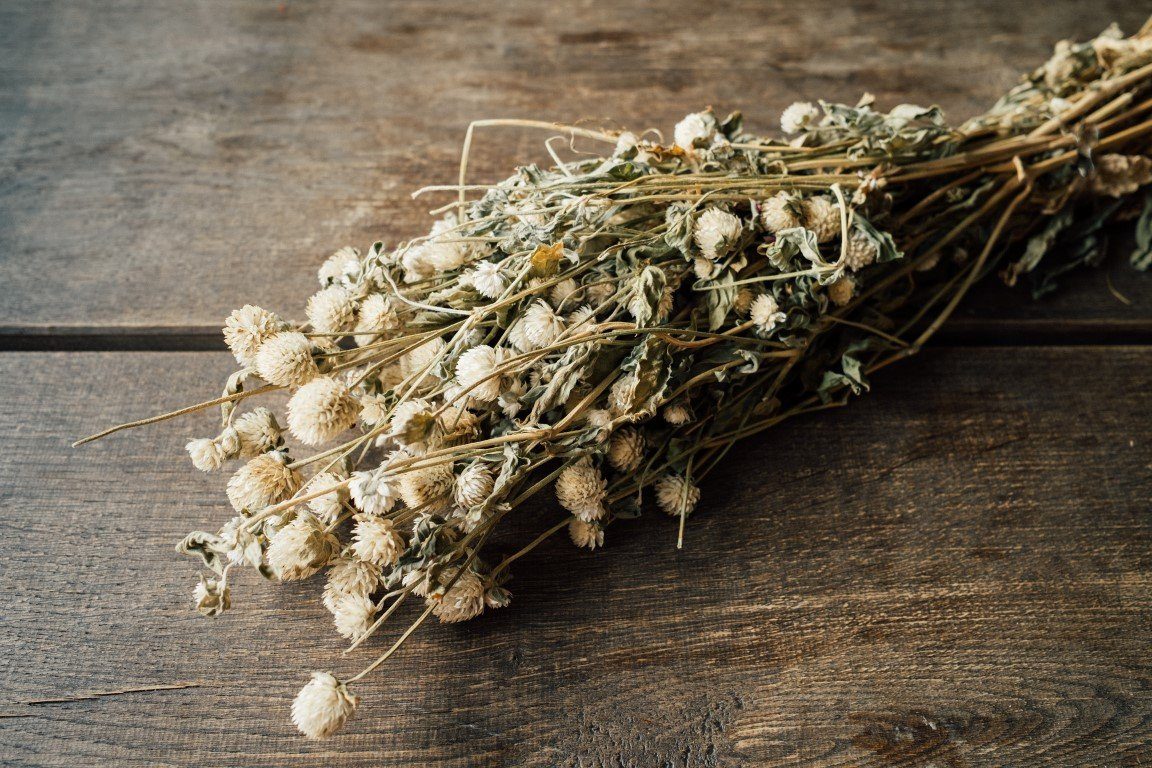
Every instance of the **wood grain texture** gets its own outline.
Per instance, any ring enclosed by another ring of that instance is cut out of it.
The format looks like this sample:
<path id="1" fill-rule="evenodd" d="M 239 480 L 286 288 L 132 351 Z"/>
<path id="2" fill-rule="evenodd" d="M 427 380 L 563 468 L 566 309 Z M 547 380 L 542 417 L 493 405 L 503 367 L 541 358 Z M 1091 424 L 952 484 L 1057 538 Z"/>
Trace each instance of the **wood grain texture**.
<path id="1" fill-rule="evenodd" d="M 212 429 L 208 415 L 108 439 L 77 453 L 67 442 L 100 426 L 182 404 L 213 391 L 231 366 L 226 356 L 211 354 L 6 354 L 0 357 L 0 581 L 6 601 L 0 619 L 0 764 L 7 766 L 807 766 L 1139 766 L 1152 755 L 1152 518 L 1152 419 L 1152 349 L 939 349 L 878 376 L 873 392 L 847 409 L 798 420 L 742 444 L 724 470 L 706 482 L 703 509 L 690 523 L 685 551 L 675 551 L 675 523 L 655 513 L 608 530 L 608 548 L 591 553 L 551 540 L 515 567 L 513 605 L 464 625 L 429 627 L 360 688 L 362 711 L 342 735 L 320 745 L 297 739 L 288 721 L 288 701 L 311 668 L 356 671 L 388 638 L 345 660 L 319 599 L 319 583 L 267 586 L 246 573 L 235 590 L 234 611 L 213 622 L 193 615 L 186 602 L 196 569 L 171 548 L 187 529 L 213 526 L 226 516 L 222 476 L 195 473 L 180 452 L 184 440 Z M 510 551 L 556 519 L 558 508 L 544 501 L 524 511 L 496 545 Z"/>
<path id="2" fill-rule="evenodd" d="M 501 3 L 232 0 L 95 1 L 7 0 L 0 7 L 0 329 L 4 347 L 46 345 L 60 325 L 82 337 L 93 329 L 129 330 L 101 343 L 113 349 L 135 334 L 213 335 L 229 310 L 251 300 L 298 317 L 320 260 L 341 245 L 400 240 L 428 230 L 424 211 L 442 201 L 408 198 L 418 185 L 453 181 L 465 127 L 476 118 L 515 117 L 670 128 L 682 114 L 706 105 L 745 111 L 750 126 L 772 131 L 781 108 L 801 97 L 853 101 L 866 89 L 882 104 L 939 102 L 956 120 L 981 110 L 1064 37 L 1093 35 L 1114 20 L 1134 30 L 1149 10 L 1128 0 L 870 2 L 723 0 L 719 2 Z M 971 307 L 965 322 L 984 340 L 1006 333 L 1132 340 L 1152 336 L 1152 278 L 1120 268 L 1112 279 L 1134 304 L 1113 300 L 1102 274 L 1079 283 L 1055 302 L 1032 306 L 1014 294 Z M 541 133 L 498 130 L 477 137 L 473 179 L 500 179 L 514 163 L 543 158 Z"/>

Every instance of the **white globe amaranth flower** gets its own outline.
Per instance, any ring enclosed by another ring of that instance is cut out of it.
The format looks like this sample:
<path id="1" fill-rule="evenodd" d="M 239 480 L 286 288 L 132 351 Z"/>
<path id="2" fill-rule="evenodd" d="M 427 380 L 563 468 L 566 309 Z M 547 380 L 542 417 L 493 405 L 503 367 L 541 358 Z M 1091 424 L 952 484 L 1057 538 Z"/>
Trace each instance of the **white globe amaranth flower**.
<path id="1" fill-rule="evenodd" d="M 351 547 L 353 554 L 359 559 L 382 568 L 389 568 L 394 565 L 404 551 L 406 546 L 403 538 L 397 530 L 391 519 L 369 515 L 357 516 Z"/>
<path id="2" fill-rule="evenodd" d="M 455 479 L 453 494 L 453 500 L 458 507 L 466 510 L 483 504 L 491 495 L 494 487 L 495 477 L 491 469 L 481 462 L 477 461 L 465 467 Z"/>
<path id="3" fill-rule="evenodd" d="M 393 410 L 389 424 L 389 433 L 393 439 L 411 453 L 422 454 L 439 442 L 439 427 L 433 406 L 426 400 L 416 398 L 400 402 Z"/>
<path id="4" fill-rule="evenodd" d="M 586 521 L 574 516 L 568 523 L 568 530 L 570 538 L 576 546 L 593 550 L 604 545 L 604 530 L 598 521 Z"/>
<path id="5" fill-rule="evenodd" d="M 607 485 L 606 480 L 590 461 L 584 459 L 565 468 L 558 477 L 555 486 L 556 496 L 561 505 L 575 516 L 587 521 L 601 519 L 607 512 L 604 503 Z"/>
<path id="6" fill-rule="evenodd" d="M 681 475 L 675 474 L 664 474 L 655 484 L 656 499 L 659 507 L 671 516 L 686 516 L 693 511 L 700 498 L 700 490 Z"/>
<path id="7" fill-rule="evenodd" d="M 299 440 L 309 446 L 317 446 L 330 441 L 355 424 L 360 409 L 359 404 L 351 395 L 343 383 L 331 377 L 319 376 L 300 387 L 289 400 L 287 407 L 287 419 L 289 430 Z"/>
<path id="8" fill-rule="evenodd" d="M 837 306 L 844 306 L 850 303 L 855 294 L 856 284 L 855 280 L 849 275 L 844 275 L 837 280 L 826 287 L 827 294 L 830 300 Z"/>
<path id="9" fill-rule="evenodd" d="M 299 512 L 295 518 L 271 537 L 266 554 L 268 566 L 279 581 L 290 581 L 306 579 L 328 564 L 340 550 L 340 542 L 333 534 L 326 532 L 324 525 L 309 512 Z"/>
<path id="10" fill-rule="evenodd" d="M 353 247 L 345 246 L 328 257 L 318 270 L 318 280 L 321 287 L 325 287 L 335 284 L 348 284 L 354 282 L 361 271 L 360 252 Z"/>
<path id="11" fill-rule="evenodd" d="M 367 595 L 357 594 L 345 594 L 334 598 L 331 610 L 334 618 L 334 625 L 337 631 L 342 637 L 352 640 L 357 639 L 368 631 L 376 616 L 376 605 Z"/>
<path id="12" fill-rule="evenodd" d="M 185 448 L 189 455 L 195 468 L 204 472 L 214 471 L 220 468 L 228 457 L 227 453 L 217 440 L 206 438 L 192 439 L 186 444 Z"/>
<path id="13" fill-rule="evenodd" d="M 426 597 L 426 602 L 432 609 L 432 613 L 443 623 L 454 623 L 469 620 L 481 614 L 485 607 L 485 594 L 486 590 L 483 580 L 476 574 L 470 570 L 461 571 L 454 567 L 444 568 L 440 576 L 440 589 Z M 454 579 L 451 588 L 443 591 Z"/>
<path id="14" fill-rule="evenodd" d="M 346 685 L 327 672 L 314 672 L 310 681 L 302 688 L 293 701 L 292 710 L 292 720 L 300 732 L 310 739 L 321 739 L 330 736 L 340 729 L 355 712 L 358 701 L 357 697 L 351 694 Z"/>
<path id="15" fill-rule="evenodd" d="M 256 511 L 286 499 L 299 489 L 301 482 L 300 473 L 287 467 L 287 457 L 283 452 L 275 451 L 251 459 L 230 478 L 226 489 L 229 500 L 236 511 Z"/>
<path id="16" fill-rule="evenodd" d="M 1142 155 L 1125 155 L 1114 153 L 1100 155 L 1094 162 L 1094 168 L 1091 177 L 1091 189 L 1096 194 L 1118 198 L 1136 191 L 1141 187 L 1152 183 L 1152 159 Z"/>
<path id="17" fill-rule="evenodd" d="M 661 414 L 664 420 L 669 424 L 676 426 L 680 426 L 694 421 L 694 416 L 692 411 L 687 405 L 682 402 L 677 401 L 668 404 L 662 409 Z"/>
<path id="18" fill-rule="evenodd" d="M 853 271 L 857 271 L 874 263 L 879 254 L 878 248 L 872 239 L 855 230 L 849 238 L 847 248 L 844 255 L 844 264 Z"/>
<path id="19" fill-rule="evenodd" d="M 320 290 L 309 298 L 306 305 L 306 316 L 314 331 L 318 333 L 340 333 L 348 330 L 355 324 L 357 307 L 355 299 L 347 289 L 339 285 L 332 285 Z"/>
<path id="20" fill-rule="evenodd" d="M 551 289 L 549 293 L 549 300 L 553 307 L 559 310 L 563 308 L 571 309 L 579 300 L 581 293 L 580 286 L 574 278 L 567 278 L 555 284 Z"/>
<path id="21" fill-rule="evenodd" d="M 334 560 L 327 572 L 327 578 L 322 599 L 326 608 L 335 613 L 335 606 L 341 598 L 352 595 L 368 596 L 379 587 L 382 576 L 382 568 L 377 564 L 346 555 L 342 555 Z"/>
<path id="22" fill-rule="evenodd" d="M 455 477 L 450 463 L 442 463 L 422 468 L 405 470 L 399 477 L 399 487 L 401 496 L 406 506 L 412 509 L 420 508 L 425 514 L 440 514 L 451 508 Z"/>
<path id="23" fill-rule="evenodd" d="M 225 342 L 240 365 L 249 367 L 254 366 L 257 352 L 263 343 L 275 334 L 288 329 L 288 325 L 275 314 L 256 305 L 247 305 L 232 312 L 225 321 L 223 331 Z"/>
<path id="24" fill-rule="evenodd" d="M 306 502 L 308 509 L 319 519 L 328 524 L 335 522 L 343 511 L 343 504 L 348 496 L 348 490 L 343 487 L 335 487 L 342 484 L 345 478 L 333 471 L 326 471 L 315 475 L 304 485 L 303 494 L 307 495 L 328 488 L 336 488 L 331 491 Z"/>
<path id="25" fill-rule="evenodd" d="M 281 429 L 272 411 L 265 407 L 261 406 L 238 416 L 232 423 L 240 442 L 239 455 L 243 457 L 253 457 L 267 452 L 279 446 L 283 441 Z"/>
<path id="26" fill-rule="evenodd" d="M 364 299 L 360 306 L 358 316 L 354 330 L 354 341 L 359 346 L 365 346 L 383 338 L 391 337 L 402 328 L 402 322 L 389 297 L 378 293 L 373 293 Z"/>
<path id="27" fill-rule="evenodd" d="M 508 279 L 502 274 L 499 263 L 487 261 L 481 261 L 473 269 L 466 273 L 462 280 L 471 285 L 484 297 L 490 299 L 498 299 L 508 287 Z"/>
<path id="28" fill-rule="evenodd" d="M 782 191 L 763 201 L 760 205 L 760 221 L 765 230 L 772 233 L 801 226 L 802 220 L 803 203 L 795 194 Z"/>
<path id="29" fill-rule="evenodd" d="M 512 353 L 508 350 L 503 348 L 494 348 L 488 345 L 479 345 L 468 350 L 461 355 L 456 364 L 456 376 L 460 383 L 467 391 L 467 395 L 481 402 L 490 402 L 498 398 L 501 393 L 505 376 L 496 370 Z"/>
<path id="30" fill-rule="evenodd" d="M 769 333 L 787 319 L 787 315 L 781 311 L 774 297 L 769 294 L 760 294 L 752 303 L 750 310 L 750 318 L 760 333 Z"/>
<path id="31" fill-rule="evenodd" d="M 313 344 L 304 334 L 294 331 L 284 331 L 273 335 L 262 343 L 255 357 L 255 367 L 259 376 L 269 383 L 281 386 L 299 386 L 305 384 L 319 373 L 313 354 Z"/>
<path id="32" fill-rule="evenodd" d="M 392 509 L 400 497 L 396 479 L 388 475 L 386 470 L 383 466 L 374 470 L 353 472 L 348 488 L 353 504 L 364 513 L 371 516 L 384 515 Z"/>
<path id="33" fill-rule="evenodd" d="M 710 146 L 716 134 L 718 124 L 714 116 L 709 112 L 690 113 L 675 126 L 673 135 L 675 144 L 687 152 L 692 153 L 697 147 Z"/>
<path id="34" fill-rule="evenodd" d="M 400 359 L 401 371 L 404 377 L 408 378 L 421 375 L 422 372 L 427 372 L 425 381 L 435 378 L 434 365 L 446 346 L 446 342 L 439 336 L 434 338 L 415 347 L 406 352 Z"/>
<path id="35" fill-rule="evenodd" d="M 720 208 L 710 206 L 695 221 L 693 237 L 704 256 L 711 260 L 721 259 L 739 242 L 743 229 L 743 225 L 738 217 Z"/>
<path id="36" fill-rule="evenodd" d="M 639 430 L 631 426 L 624 426 L 612 434 L 609 443 L 607 458 L 612 467 L 623 472 L 629 472 L 638 467 L 642 460 L 645 443 L 643 435 Z"/>
<path id="37" fill-rule="evenodd" d="M 842 232 L 841 210 L 839 205 L 826 196 L 818 195 L 804 199 L 802 206 L 805 226 L 814 233 L 818 242 L 823 243 L 829 242 L 839 237 Z"/>
<path id="38" fill-rule="evenodd" d="M 787 134 L 795 134 L 811 126 L 815 125 L 820 118 L 821 112 L 818 107 L 809 102 L 795 102 L 787 107 L 781 114 L 780 119 L 781 130 Z"/>

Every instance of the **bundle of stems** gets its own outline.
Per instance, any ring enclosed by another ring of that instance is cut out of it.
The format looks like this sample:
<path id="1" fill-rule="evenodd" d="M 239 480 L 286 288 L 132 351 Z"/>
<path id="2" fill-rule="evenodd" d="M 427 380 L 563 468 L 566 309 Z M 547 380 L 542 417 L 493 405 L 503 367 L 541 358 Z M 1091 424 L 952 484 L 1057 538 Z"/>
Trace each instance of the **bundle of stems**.
<path id="1" fill-rule="evenodd" d="M 689 114 L 671 138 L 525 121 L 486 121 L 469 128 L 457 184 L 419 190 L 452 195 L 429 234 L 391 248 L 341 249 L 324 262 L 301 323 L 248 304 L 228 317 L 223 333 L 240 366 L 217 399 L 90 437 L 218 405 L 222 411 L 221 433 L 186 445 L 196 468 L 211 472 L 233 458 L 245 460 L 226 485 L 234 514 L 217 533 L 193 532 L 179 545 L 210 569 L 193 591 L 197 609 L 210 616 L 230 608 L 233 572 L 248 565 L 274 581 L 325 575 L 324 601 L 339 632 L 357 649 L 414 596 L 424 607 L 383 654 L 349 679 L 316 672 L 293 703 L 293 720 L 310 738 L 331 735 L 353 713 L 358 699 L 347 687 L 381 665 L 428 618 L 458 622 L 509 603 L 508 568 L 515 560 L 564 528 L 579 547 L 600 547 L 611 522 L 638 515 L 649 497 L 674 519 L 678 547 L 703 482 L 738 441 L 798 415 L 843 405 L 868 387 L 868 375 L 920 350 L 979 279 L 998 269 L 1009 282 L 1028 280 L 1039 295 L 1074 266 L 1099 260 L 1108 221 L 1139 216 L 1136 264 L 1152 259 L 1152 196 L 1140 196 L 1152 177 L 1152 30 L 1126 38 L 1113 27 L 1086 43 L 1061 42 L 1052 57 L 984 114 L 954 128 L 937 109 L 904 105 L 878 112 L 867 96 L 856 105 L 795 103 L 782 114 L 783 140 L 745 134 L 739 115 Z M 473 130 L 493 125 L 543 127 L 570 142 L 600 142 L 605 151 L 564 160 L 549 141 L 554 167 L 524 166 L 498 184 L 465 183 Z M 484 547 L 501 521 L 523 511 L 525 501 L 551 485 L 565 513 L 521 549 L 490 564 Z M 240 403 L 282 388 L 292 393 L 284 417 L 263 406 L 240 412 Z"/>

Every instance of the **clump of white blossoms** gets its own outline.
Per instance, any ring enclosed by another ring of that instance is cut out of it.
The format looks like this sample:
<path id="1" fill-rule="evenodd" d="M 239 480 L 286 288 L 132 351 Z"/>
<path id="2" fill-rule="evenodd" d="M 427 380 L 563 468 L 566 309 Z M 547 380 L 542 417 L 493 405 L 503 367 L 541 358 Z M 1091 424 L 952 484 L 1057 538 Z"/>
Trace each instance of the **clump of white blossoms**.
<path id="1" fill-rule="evenodd" d="M 1150 123 L 1142 121 L 1152 62 L 1152 31 L 1128 39 L 1112 31 L 1087 44 L 1068 43 L 985 115 L 950 126 L 937 109 L 902 104 L 885 113 L 867 97 L 854 105 L 800 102 L 781 114 L 782 140 L 748 133 L 738 113 L 693 112 L 668 137 L 559 126 L 554 130 L 576 142 L 599 142 L 603 152 L 579 146 L 555 167 L 524 166 L 499 183 L 456 186 L 428 234 L 389 247 L 342 248 L 322 261 L 317 290 L 290 319 L 248 303 L 224 319 L 223 337 L 239 368 L 200 408 L 219 407 L 219 424 L 182 443 L 195 469 L 218 474 L 232 509 L 217 532 L 194 531 L 179 545 L 208 569 L 192 591 L 196 610 L 211 617 L 229 609 L 247 571 L 281 582 L 319 577 L 334 631 L 356 649 L 394 617 L 449 623 L 480 618 L 510 604 L 509 571 L 519 557 L 556 534 L 585 551 L 605 546 L 607 528 L 659 509 L 650 530 L 683 545 L 687 518 L 704 510 L 709 475 L 728 461 L 733 443 L 796 416 L 824 410 L 867 390 L 869 374 L 923 346 L 979 276 L 1000 272 L 1044 294 L 1076 264 L 1094 262 L 1103 239 L 1090 235 L 1107 218 L 1131 218 L 1152 232 Z M 309 738 L 329 736 L 355 711 L 356 697 L 332 674 L 318 672 L 295 699 L 292 719 Z M 539 529 L 522 547 L 494 547 L 513 518 Z M 1068 142 L 1091 136 L 1091 154 Z M 1152 263 L 1145 243 L 1133 262 Z"/>

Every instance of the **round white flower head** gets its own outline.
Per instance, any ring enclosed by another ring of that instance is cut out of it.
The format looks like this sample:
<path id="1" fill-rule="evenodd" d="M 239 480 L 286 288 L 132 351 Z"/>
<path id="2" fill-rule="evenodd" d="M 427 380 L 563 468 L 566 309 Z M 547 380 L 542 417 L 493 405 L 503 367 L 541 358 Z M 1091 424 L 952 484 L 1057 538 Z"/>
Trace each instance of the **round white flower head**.
<path id="1" fill-rule="evenodd" d="M 287 419 L 289 429 L 294 436 L 306 445 L 317 446 L 330 441 L 355 424 L 360 409 L 357 401 L 351 396 L 343 383 L 329 376 L 320 376 L 301 386 L 290 399 L 287 406 Z"/>
<path id="2" fill-rule="evenodd" d="M 322 288 L 334 284 L 350 283 L 361 270 L 359 250 L 346 246 L 333 253 L 318 269 L 318 279 Z"/>
<path id="3" fill-rule="evenodd" d="M 300 386 L 318 374 L 318 368 L 312 356 L 312 344 L 304 334 L 293 331 L 284 331 L 273 335 L 260 346 L 255 359 L 255 366 L 259 376 L 269 383 L 284 386 Z"/>
<path id="4" fill-rule="evenodd" d="M 593 333 L 596 328 L 596 313 L 594 308 L 586 304 L 578 307 L 570 313 L 567 318 L 568 326 L 577 334 L 584 334 Z"/>
<path id="5" fill-rule="evenodd" d="M 185 447 L 196 469 L 206 472 L 214 471 L 220 467 L 228 457 L 224 449 L 217 440 L 205 438 L 190 440 Z"/>
<path id="6" fill-rule="evenodd" d="M 333 285 L 322 289 L 309 298 L 306 307 L 306 315 L 314 330 L 319 333 L 339 333 L 347 330 L 354 324 L 356 317 L 356 303 L 354 297 L 343 286 Z"/>
<path id="7" fill-rule="evenodd" d="M 368 393 L 359 395 L 360 411 L 360 420 L 369 427 L 381 426 L 388 417 L 391 405 L 387 396 L 382 393 Z"/>
<path id="8" fill-rule="evenodd" d="M 784 191 L 780 191 L 763 202 L 760 207 L 760 219 L 763 226 L 768 232 L 775 233 L 783 230 L 797 227 L 801 225 L 802 202 L 795 195 Z"/>
<path id="9" fill-rule="evenodd" d="M 455 405 L 445 405 L 436 418 L 438 431 L 446 445 L 470 440 L 478 434 L 481 424 L 479 418 L 465 408 Z"/>
<path id="10" fill-rule="evenodd" d="M 711 144 L 717 129 L 717 121 L 710 112 L 690 113 L 677 124 L 674 129 L 674 140 L 676 145 L 691 154 L 697 146 L 707 146 Z"/>
<path id="11" fill-rule="evenodd" d="M 567 467 L 560 473 L 555 486 L 557 499 L 564 508 L 583 520 L 590 521 L 602 518 L 607 512 L 603 502 L 606 495 L 607 482 L 599 471 L 587 459 L 583 459 Z"/>
<path id="12" fill-rule="evenodd" d="M 253 457 L 269 451 L 280 445 L 282 441 L 282 431 L 271 410 L 265 407 L 260 406 L 237 417 L 233 423 L 234 428 L 240 441 L 239 455 L 246 457 Z"/>
<path id="13" fill-rule="evenodd" d="M 591 428 L 596 429 L 602 429 L 608 426 L 612 420 L 612 415 L 610 411 L 606 409 L 590 409 L 585 413 L 584 418 L 585 423 Z"/>
<path id="14" fill-rule="evenodd" d="M 692 422 L 694 418 L 692 411 L 683 403 L 678 401 L 670 403 L 663 408 L 661 414 L 665 421 L 674 426 L 680 426 Z"/>
<path id="15" fill-rule="evenodd" d="M 656 499 L 659 507 L 672 516 L 688 515 L 693 511 L 700 498 L 700 490 L 680 475 L 672 474 L 666 474 L 655 483 Z"/>
<path id="16" fill-rule="evenodd" d="M 481 614 L 485 606 L 485 587 L 481 578 L 469 569 L 461 572 L 458 568 L 450 567 L 444 569 L 440 575 L 440 588 L 437 593 L 428 596 L 425 601 L 432 609 L 432 613 L 443 623 L 453 623 L 469 620 Z M 443 589 L 454 579 L 455 583 L 444 594 Z"/>
<path id="17" fill-rule="evenodd" d="M 768 294 L 760 294 L 753 302 L 750 308 L 750 318 L 761 333 L 768 333 L 774 329 L 787 318 L 786 314 L 780 310 L 774 297 Z"/>
<path id="18" fill-rule="evenodd" d="M 840 207 L 827 196 L 817 196 L 806 198 L 803 202 L 803 211 L 806 227 L 814 233 L 819 243 L 829 242 L 839 237 L 842 232 Z"/>
<path id="19" fill-rule="evenodd" d="M 710 207 L 699 216 L 694 225 L 694 240 L 707 259 L 714 260 L 724 257 L 738 241 L 742 231 L 742 223 L 738 217 L 720 208 Z"/>
<path id="20" fill-rule="evenodd" d="M 311 679 L 298 693 L 292 705 L 292 720 L 300 732 L 310 739 L 320 739 L 328 737 L 340 729 L 349 717 L 354 714 L 358 701 L 357 697 L 351 694 L 345 685 L 328 672 L 314 672 Z"/>
<path id="21" fill-rule="evenodd" d="M 308 578 L 330 562 L 340 549 L 340 543 L 334 535 L 326 532 L 324 525 L 309 512 L 300 512 L 290 523 L 279 530 L 270 540 L 266 554 L 268 565 L 279 581 L 290 581 Z"/>
<path id="22" fill-rule="evenodd" d="M 443 463 L 429 467 L 405 471 L 399 477 L 399 487 L 402 499 L 409 509 L 422 508 L 426 514 L 439 514 L 450 509 L 455 479 L 451 464 Z"/>
<path id="23" fill-rule="evenodd" d="M 489 299 L 495 299 L 501 296 L 507 288 L 508 282 L 500 270 L 500 265 L 494 262 L 482 261 L 466 274 L 463 280 L 470 284 L 483 296 Z"/>
<path id="24" fill-rule="evenodd" d="M 845 306 L 851 301 L 855 294 L 856 283 L 854 279 L 848 275 L 844 275 L 826 287 L 827 294 L 830 300 L 837 306 Z"/>
<path id="25" fill-rule="evenodd" d="M 230 589 L 225 581 L 210 577 L 206 578 L 202 576 L 193 591 L 193 600 L 196 610 L 201 614 L 208 617 L 216 617 L 231 607 L 230 596 Z"/>
<path id="26" fill-rule="evenodd" d="M 389 433 L 397 443 L 415 454 L 423 454 L 439 442 L 439 429 L 433 408 L 426 400 L 416 398 L 399 403 L 394 409 L 391 416 Z"/>
<path id="27" fill-rule="evenodd" d="M 623 472 L 629 472 L 638 467 L 642 460 L 645 443 L 642 433 L 633 426 L 624 426 L 612 434 L 609 442 L 608 453 L 608 461 L 616 469 Z"/>
<path id="28" fill-rule="evenodd" d="M 427 369 L 427 374 L 424 381 L 429 382 L 435 380 L 435 372 L 431 367 L 447 345 L 441 337 L 436 337 L 406 352 L 401 358 L 401 371 L 405 378 L 418 375 Z"/>
<path id="29" fill-rule="evenodd" d="M 361 560 L 383 568 L 388 568 L 394 565 L 406 547 L 403 538 L 395 528 L 393 521 L 387 518 L 365 515 L 359 515 L 356 520 L 351 548 L 354 555 Z"/>
<path id="30" fill-rule="evenodd" d="M 495 373 L 497 369 L 510 355 L 509 350 L 483 345 L 479 345 L 468 350 L 461 355 L 456 364 L 456 376 L 460 383 L 467 391 L 467 395 L 480 402 L 490 402 L 498 398 L 502 390 L 504 375 Z"/>
<path id="31" fill-rule="evenodd" d="M 360 594 L 347 594 L 334 598 L 332 608 L 335 628 L 342 637 L 352 640 L 362 636 L 369 628 L 375 618 L 376 608 L 374 602 L 367 596 Z"/>
<path id="32" fill-rule="evenodd" d="M 456 505 L 461 508 L 466 510 L 484 503 L 492 493 L 495 479 L 491 470 L 481 462 L 477 461 L 465 467 L 455 479 L 453 498 Z"/>
<path id="33" fill-rule="evenodd" d="M 820 110 L 810 102 L 796 102 L 785 108 L 780 117 L 780 125 L 785 134 L 794 134 L 816 123 L 820 116 Z"/>
<path id="34" fill-rule="evenodd" d="M 853 271 L 857 271 L 874 263 L 878 255 L 878 248 L 872 240 L 860 232 L 853 232 L 849 238 L 844 258 L 845 265 Z"/>
<path id="35" fill-rule="evenodd" d="M 573 517 L 568 524 L 569 537 L 576 546 L 593 550 L 604 545 L 604 528 L 597 522 L 587 522 L 577 517 Z"/>
<path id="36" fill-rule="evenodd" d="M 562 308 L 572 308 L 577 302 L 579 298 L 580 286 L 573 278 L 566 278 L 553 286 L 549 294 L 549 299 L 552 305 L 558 310 Z"/>
<path id="37" fill-rule="evenodd" d="M 287 457 L 283 452 L 275 451 L 253 458 L 236 472 L 229 480 L 226 491 L 230 501 L 236 511 L 248 510 L 255 511 L 286 499 L 300 487 L 301 478 L 298 472 L 287 467 Z"/>
<path id="38" fill-rule="evenodd" d="M 364 346 L 373 342 L 382 337 L 389 337 L 402 327 L 398 313 L 387 296 L 383 294 L 374 293 L 366 297 L 360 306 L 358 319 L 355 326 L 355 341 L 358 346 Z"/>
<path id="39" fill-rule="evenodd" d="M 321 520 L 327 524 L 335 522 L 343 510 L 343 503 L 349 494 L 346 488 L 339 488 L 330 492 L 312 499 L 307 502 L 308 509 Z M 303 494 L 309 494 L 338 485 L 345 479 L 335 472 L 327 471 L 314 475 L 305 485 Z"/>
<path id="40" fill-rule="evenodd" d="M 254 365 L 257 351 L 264 342 L 273 335 L 289 327 L 275 314 L 255 305 L 246 305 L 240 309 L 234 310 L 225 320 L 223 334 L 226 343 L 239 364 L 246 367 Z"/>
<path id="41" fill-rule="evenodd" d="M 520 330 L 517 340 L 519 348 L 525 351 L 529 351 L 543 348 L 553 344 L 564 331 L 566 326 L 563 319 L 544 300 L 536 300 L 531 303 L 518 323 Z"/>
<path id="42" fill-rule="evenodd" d="M 401 257 L 400 262 L 404 271 L 404 280 L 408 283 L 415 283 L 432 278 L 437 271 L 430 253 L 428 244 L 422 243 L 407 248 Z"/>
<path id="43" fill-rule="evenodd" d="M 399 497 L 395 479 L 388 475 L 383 465 L 375 470 L 354 472 L 351 476 L 349 491 L 354 505 L 367 515 L 384 515 L 392 509 Z"/>
<path id="44" fill-rule="evenodd" d="M 345 555 L 342 555 L 335 560 L 327 571 L 327 579 L 322 599 L 328 611 L 335 612 L 335 607 L 340 598 L 350 595 L 368 596 L 379 586 L 381 578 L 381 568 L 376 564 Z"/>

